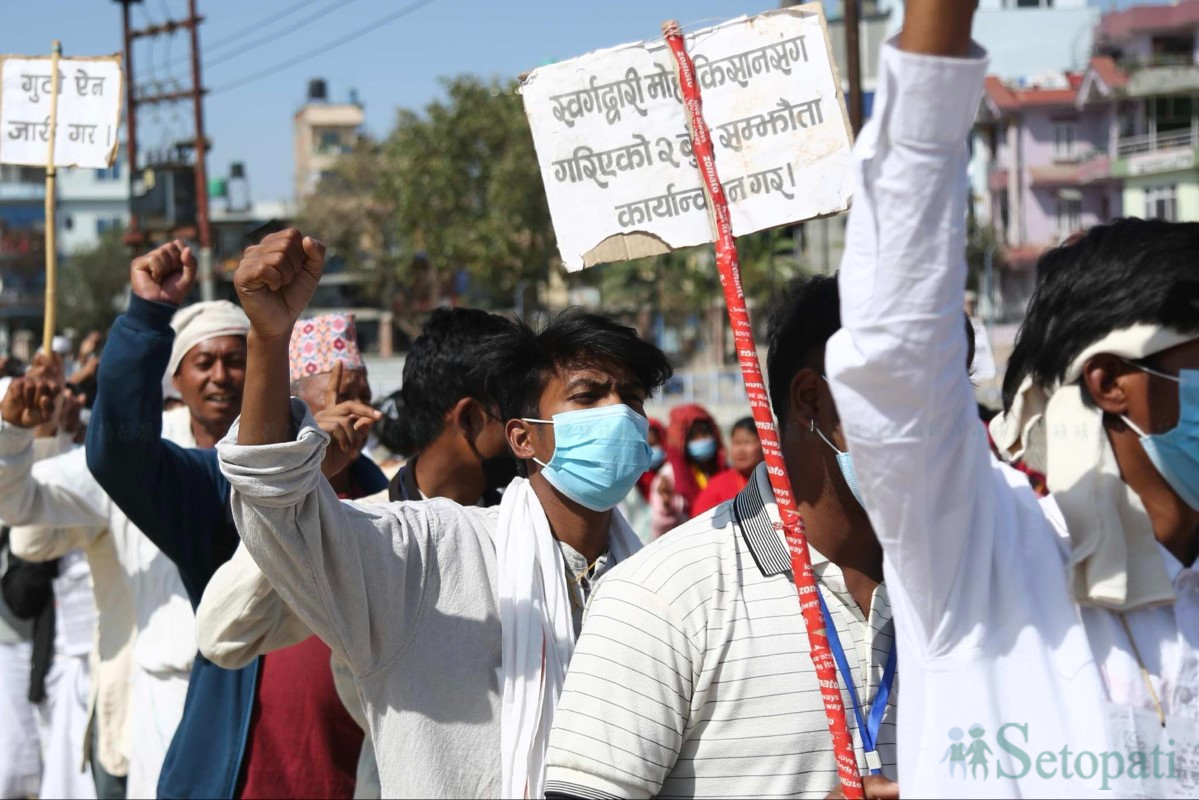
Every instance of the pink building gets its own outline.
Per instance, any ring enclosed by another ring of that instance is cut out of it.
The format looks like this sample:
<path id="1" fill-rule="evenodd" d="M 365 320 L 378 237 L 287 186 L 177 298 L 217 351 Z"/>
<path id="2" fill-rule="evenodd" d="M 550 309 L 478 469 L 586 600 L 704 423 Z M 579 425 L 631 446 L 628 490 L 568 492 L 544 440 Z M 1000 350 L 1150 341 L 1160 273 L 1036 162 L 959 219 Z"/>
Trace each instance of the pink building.
<path id="1" fill-rule="evenodd" d="M 996 273 L 992 295 L 994 319 L 1020 317 L 1035 280 L 1034 265 L 1043 252 L 1074 233 L 1122 214 L 1120 187 L 1111 177 L 1108 155 L 1112 109 L 1107 106 L 1079 107 L 1076 100 L 1084 77 L 1078 73 L 1058 73 L 1033 82 L 1005 82 L 994 76 L 988 77 L 974 140 L 975 159 L 986 164 L 986 187 L 975 187 L 976 217 L 992 226 L 998 247 L 997 261 L 1003 265 Z"/>

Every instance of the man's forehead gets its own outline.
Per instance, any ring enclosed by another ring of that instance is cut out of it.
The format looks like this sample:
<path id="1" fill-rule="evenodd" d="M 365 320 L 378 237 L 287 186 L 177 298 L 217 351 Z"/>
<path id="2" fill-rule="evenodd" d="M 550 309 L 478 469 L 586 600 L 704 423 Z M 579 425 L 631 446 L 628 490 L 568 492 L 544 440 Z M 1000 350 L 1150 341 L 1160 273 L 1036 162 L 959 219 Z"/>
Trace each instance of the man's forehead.
<path id="1" fill-rule="evenodd" d="M 188 351 L 187 356 L 197 355 L 203 353 L 217 355 L 233 352 L 245 351 L 247 347 L 245 336 L 227 335 L 203 340 L 195 345 Z"/>
<path id="2" fill-rule="evenodd" d="M 613 384 L 622 388 L 641 387 L 641 382 L 631 370 L 621 365 L 599 366 L 595 365 L 574 367 L 567 366 L 557 368 L 552 376 L 551 380 L 560 384 L 563 388 L 568 389 L 590 385 L 608 386 Z"/>

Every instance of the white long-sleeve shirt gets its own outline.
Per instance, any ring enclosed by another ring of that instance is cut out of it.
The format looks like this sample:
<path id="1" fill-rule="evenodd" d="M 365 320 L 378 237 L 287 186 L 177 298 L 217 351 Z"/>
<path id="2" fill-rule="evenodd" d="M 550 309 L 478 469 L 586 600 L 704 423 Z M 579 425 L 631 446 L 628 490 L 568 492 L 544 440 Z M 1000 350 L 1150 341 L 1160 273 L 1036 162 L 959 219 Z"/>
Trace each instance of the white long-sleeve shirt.
<path id="1" fill-rule="evenodd" d="M 80 547 L 87 556 L 98 615 L 97 654 L 91 698 L 100 724 L 99 759 L 107 771 L 123 776 L 127 769 L 130 716 L 130 670 L 133 662 L 146 672 L 186 676 L 195 655 L 194 615 L 176 567 L 131 523 L 96 482 L 87 467 L 83 447 L 42 461 L 36 458 L 32 431 L 0 422 L 0 521 L 14 526 L 11 536 L 13 552 L 26 560 L 48 561 Z M 179 414 L 164 414 L 164 434 L 183 445 L 191 435 L 177 424 Z"/>
<path id="2" fill-rule="evenodd" d="M 1109 701 L 1152 714 L 1154 706 L 1117 614 L 1075 604 L 1067 583 L 1068 539 L 1054 504 L 1038 502 L 1023 476 L 992 458 L 966 372 L 962 304 L 964 282 L 966 140 L 976 110 L 987 63 L 979 52 L 967 60 L 908 55 L 888 45 L 882 60 L 873 120 L 862 133 L 855 150 L 856 190 L 840 277 L 842 329 L 828 344 L 825 363 L 867 508 L 885 553 L 885 575 L 896 622 L 903 698 L 899 711 L 899 782 L 904 796 L 1077 796 L 1105 794 L 1102 767 L 1088 779 L 1092 759 L 1122 749 L 1125 762 L 1138 747 L 1131 730 L 1108 723 Z M 1199 748 L 1184 721 L 1199 719 L 1199 575 L 1164 555 L 1179 595 L 1177 605 L 1135 611 L 1126 616 L 1176 737 L 1180 767 L 1184 748 Z M 1108 737 L 1127 736 L 1115 749 Z"/>

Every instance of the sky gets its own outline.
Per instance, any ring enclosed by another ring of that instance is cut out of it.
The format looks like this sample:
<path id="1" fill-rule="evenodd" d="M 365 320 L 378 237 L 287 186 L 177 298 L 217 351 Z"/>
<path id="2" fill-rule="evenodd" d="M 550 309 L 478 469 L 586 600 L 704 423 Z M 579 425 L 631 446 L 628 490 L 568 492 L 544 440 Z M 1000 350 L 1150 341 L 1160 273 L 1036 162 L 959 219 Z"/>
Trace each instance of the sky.
<path id="1" fill-rule="evenodd" d="M 209 172 L 213 178 L 227 174 L 229 162 L 244 161 L 254 200 L 289 199 L 292 183 L 292 116 L 302 103 L 309 79 L 325 78 L 332 101 L 345 101 L 353 89 L 365 105 L 368 131 L 377 137 L 388 133 L 398 107 L 419 108 L 440 95 L 438 77 L 464 73 L 509 78 L 542 64 L 633 41 L 657 37 L 663 20 L 676 17 L 686 29 L 706 26 L 744 14 L 756 14 L 778 6 L 770 0 L 424 0 L 426 5 L 400 0 L 196 0 L 204 20 L 200 34 L 204 84 L 212 90 L 205 103 L 205 121 L 210 141 Z M 118 52 L 121 48 L 121 5 L 101 0 L 0 0 L 0 53 L 33 55 L 48 53 L 52 39 L 62 40 L 64 56 L 85 56 Z M 189 88 L 190 81 L 187 35 L 182 33 L 139 44 L 133 55 L 137 82 L 155 81 L 164 92 Z M 190 136 L 190 104 L 145 111 L 139 118 L 141 145 L 145 149 Z M 186 16 L 187 0 L 146 0 L 132 7 L 135 28 Z M 246 78 L 314 51 L 316 55 L 267 77 L 247 82 Z M 410 5 L 420 6 L 386 25 L 375 22 Z M 336 48 L 328 44 L 364 28 L 367 32 Z M 1112 0 L 1099 0 L 1091 4 L 1109 9 Z"/>

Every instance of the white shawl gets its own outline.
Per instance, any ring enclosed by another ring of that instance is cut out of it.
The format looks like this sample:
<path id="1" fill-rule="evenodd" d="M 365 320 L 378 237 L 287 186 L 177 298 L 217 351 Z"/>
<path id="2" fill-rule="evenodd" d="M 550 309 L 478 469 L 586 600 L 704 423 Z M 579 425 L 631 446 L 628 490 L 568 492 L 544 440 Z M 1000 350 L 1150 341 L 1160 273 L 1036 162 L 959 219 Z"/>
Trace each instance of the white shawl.
<path id="1" fill-rule="evenodd" d="M 575 644 L 574 626 L 566 581 L 566 566 L 543 509 L 528 480 L 517 478 L 504 490 L 495 537 L 502 640 L 502 664 L 500 678 L 502 692 L 501 737 L 502 796 L 508 798 L 539 798 L 544 796 L 545 757 L 554 714 Z M 641 542 L 617 509 L 612 511 L 608 556 L 615 562 L 622 562 L 641 548 Z"/>

